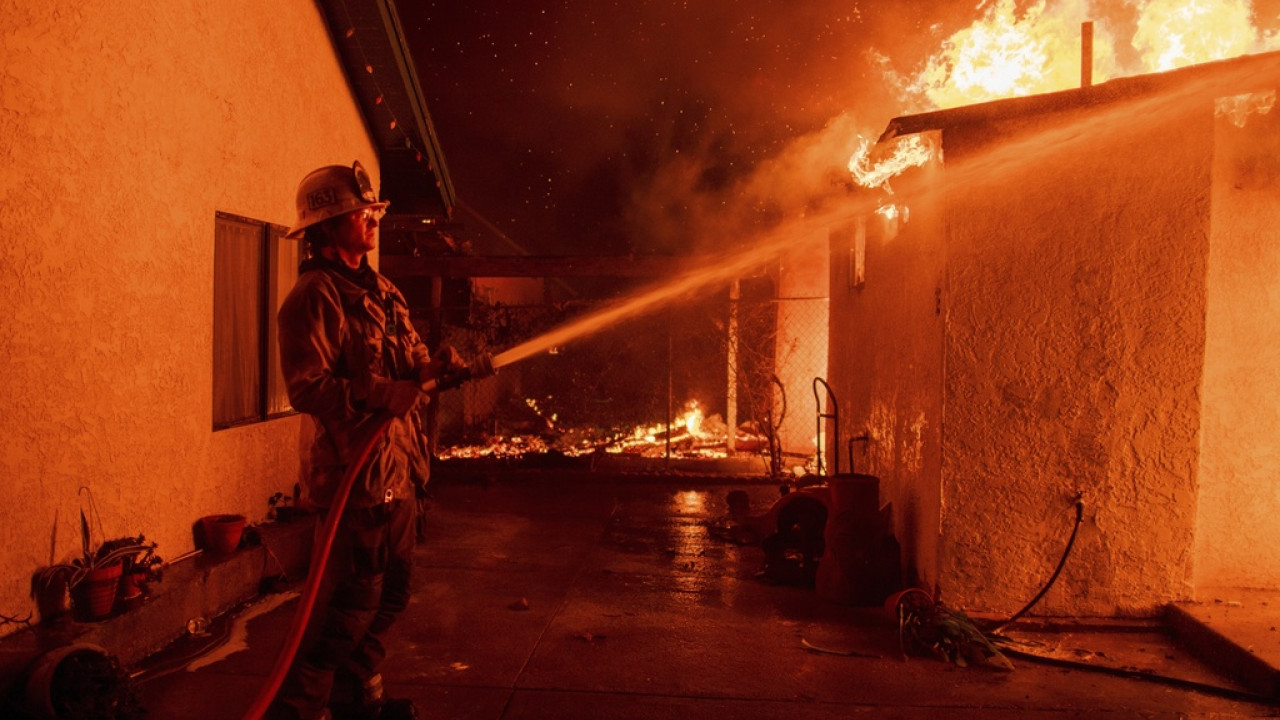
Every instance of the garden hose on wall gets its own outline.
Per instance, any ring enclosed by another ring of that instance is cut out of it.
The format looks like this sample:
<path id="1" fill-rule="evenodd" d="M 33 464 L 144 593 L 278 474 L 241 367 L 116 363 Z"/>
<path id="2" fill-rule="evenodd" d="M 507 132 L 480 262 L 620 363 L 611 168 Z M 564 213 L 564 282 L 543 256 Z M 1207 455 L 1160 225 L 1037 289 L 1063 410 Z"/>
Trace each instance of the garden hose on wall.
<path id="1" fill-rule="evenodd" d="M 1042 599 L 1055 582 L 1063 569 L 1072 549 L 1080 526 L 1082 521 L 1084 504 L 1082 499 L 1078 498 L 1075 502 L 1075 522 L 1066 546 L 1056 568 L 1046 583 L 1031 601 L 1009 618 L 990 630 L 991 634 L 998 634 L 1023 616 Z"/>
<path id="2" fill-rule="evenodd" d="M 1114 667 L 1042 655 L 1002 645 L 1001 651 L 1011 657 L 1062 668 L 1095 672 L 1130 679 L 1151 682 L 1239 701 L 1275 706 L 1280 703 L 1280 698 L 1260 694 L 1249 691 L 1225 687 L 1133 669 Z M 998 634 L 1018 620 L 1040 601 L 1058 578 L 1070 554 L 1083 518 L 1083 500 L 1078 498 L 1075 503 L 1075 522 L 1066 546 L 1055 570 L 1036 596 L 1020 610 L 988 632 L 992 634 Z"/>

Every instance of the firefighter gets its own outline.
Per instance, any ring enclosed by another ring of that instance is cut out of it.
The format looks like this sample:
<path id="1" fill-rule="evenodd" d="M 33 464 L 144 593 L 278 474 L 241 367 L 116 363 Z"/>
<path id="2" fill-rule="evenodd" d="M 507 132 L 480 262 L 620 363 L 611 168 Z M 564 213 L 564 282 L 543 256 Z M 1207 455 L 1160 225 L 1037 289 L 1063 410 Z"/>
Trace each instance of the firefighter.
<path id="1" fill-rule="evenodd" d="M 428 457 L 417 410 L 429 401 L 421 384 L 463 367 L 453 348 L 441 348 L 433 358 L 412 325 L 404 297 L 392 283 L 369 265 L 367 254 L 376 248 L 378 223 L 389 203 L 378 199 L 365 168 L 357 161 L 352 166 L 330 165 L 308 173 L 297 188 L 297 221 L 285 237 L 304 239 L 308 258 L 300 265 L 298 280 L 278 311 L 279 345 L 284 380 L 292 407 L 305 415 L 311 439 L 303 446 L 304 501 L 319 509 L 328 509 L 344 474 L 388 414 L 394 417 L 356 477 L 335 535 L 315 608 L 294 661 L 268 716 L 275 718 L 309 720 L 342 717 L 381 719 L 417 717 L 410 701 L 386 698 L 379 669 L 385 655 L 382 637 L 408 602 L 415 533 L 415 482 L 426 482 Z"/>

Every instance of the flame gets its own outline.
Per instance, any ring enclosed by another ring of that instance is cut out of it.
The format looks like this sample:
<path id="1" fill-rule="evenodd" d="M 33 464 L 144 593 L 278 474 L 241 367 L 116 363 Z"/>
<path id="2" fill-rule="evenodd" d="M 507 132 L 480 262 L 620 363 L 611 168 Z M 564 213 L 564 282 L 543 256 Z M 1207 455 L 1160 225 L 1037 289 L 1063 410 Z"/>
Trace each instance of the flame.
<path id="1" fill-rule="evenodd" d="M 1018 10 L 1017 0 L 984 0 L 976 7 L 982 14 L 975 22 L 945 39 L 916 76 L 906 81 L 890 72 L 891 79 L 908 94 L 903 103 L 933 110 L 980 103 L 1002 98 L 1051 92 L 1077 87 L 1080 83 L 1082 24 L 1092 22 L 1092 82 L 1103 82 L 1114 77 L 1165 71 L 1189 65 L 1280 49 L 1280 32 L 1259 30 L 1253 23 L 1252 0 L 1127 0 L 1131 27 L 1123 27 L 1105 14 L 1094 17 L 1104 6 L 1093 7 L 1088 0 L 1037 0 Z M 910 167 L 921 164 L 926 160 L 907 160 L 896 150 L 878 159 L 870 142 L 860 138 L 860 145 L 847 164 L 857 183 L 869 188 L 882 187 L 891 192 L 888 181 Z M 1274 93 L 1219 100 L 1217 112 L 1242 125 L 1249 112 L 1269 112 L 1275 101 Z M 1117 62 L 1116 39 L 1126 33 L 1138 59 L 1136 66 L 1121 68 Z"/>
<path id="2" fill-rule="evenodd" d="M 487 458 L 510 459 L 553 452 L 569 457 L 581 457 L 600 452 L 646 457 L 664 457 L 669 450 L 674 457 L 695 458 L 728 458 L 727 428 L 719 415 L 706 416 L 704 409 L 697 400 L 686 402 L 682 410 L 671 422 L 668 438 L 668 425 L 663 422 L 643 424 L 619 433 L 605 433 L 597 429 L 568 429 L 554 423 L 555 416 L 546 414 L 535 399 L 526 399 L 526 405 L 547 422 L 547 429 L 556 431 L 552 440 L 546 436 L 494 436 L 484 445 L 462 445 L 439 449 L 439 459 L 469 458 Z M 767 444 L 762 437 L 739 428 L 736 433 L 737 449 L 742 452 L 763 452 Z"/>
<path id="3" fill-rule="evenodd" d="M 1142 7 L 1132 45 L 1141 53 L 1143 71 L 1160 72 L 1189 65 L 1275 49 L 1277 37 L 1262 34 L 1252 23 L 1252 5 L 1250 0 L 1153 0 Z"/>
<path id="4" fill-rule="evenodd" d="M 687 403 L 683 412 L 674 418 L 670 425 L 671 431 L 670 442 L 675 443 L 706 438 L 701 429 L 703 414 L 698 402 L 694 400 Z M 625 452 L 639 445 L 667 444 L 667 424 L 663 422 L 650 425 L 637 427 L 632 430 L 630 440 L 615 443 L 613 447 L 609 448 L 609 452 Z"/>
<path id="5" fill-rule="evenodd" d="M 947 38 L 907 89 L 915 96 L 926 99 L 934 108 L 942 109 L 997 99 L 1062 90 L 1079 86 L 1082 24 L 1094 20 L 1095 9 L 1085 0 L 1060 0 L 1050 5 L 1044 0 L 1030 4 L 1019 14 L 1015 0 L 996 0 L 977 21 Z M 1116 65 L 1116 38 L 1123 30 L 1102 16 L 1094 23 L 1092 76 L 1097 83 L 1121 75 L 1161 72 L 1189 65 L 1280 48 L 1280 33 L 1263 33 L 1253 25 L 1252 0 L 1149 0 L 1131 3 L 1136 17 L 1130 43 L 1140 56 L 1137 66 L 1122 69 Z"/>
<path id="6" fill-rule="evenodd" d="M 891 223 L 900 220 L 904 223 L 909 220 L 910 212 L 910 208 L 904 205 L 890 204 L 885 204 L 877 208 L 875 213 L 883 218 L 887 222 Z"/>
<path id="7" fill-rule="evenodd" d="M 1081 0 L 1065 0 L 1048 7 L 1044 0 L 1034 3 L 1018 14 L 1015 0 L 998 0 L 972 25 L 955 33 L 942 43 L 942 48 L 927 61 L 924 69 L 907 89 L 915 95 L 926 98 L 933 107 L 941 109 L 983 102 L 999 98 L 1055 91 L 1079 85 L 1080 76 L 1080 42 L 1082 24 L 1090 19 L 1088 3 Z M 1093 38 L 1095 65 L 1092 72 L 1098 81 L 1109 79 L 1114 71 L 1110 58 L 1114 57 L 1113 41 L 1105 28 L 1096 29 Z"/>
<path id="8" fill-rule="evenodd" d="M 883 187 L 892 192 L 888 185 L 889 180 L 909 168 L 923 165 L 935 157 L 936 152 L 933 146 L 920 135 L 912 135 L 896 138 L 885 144 L 877 145 L 869 138 L 860 135 L 858 148 L 847 163 L 847 167 L 859 184 L 867 188 Z M 879 159 L 873 159 L 873 155 L 878 155 Z"/>

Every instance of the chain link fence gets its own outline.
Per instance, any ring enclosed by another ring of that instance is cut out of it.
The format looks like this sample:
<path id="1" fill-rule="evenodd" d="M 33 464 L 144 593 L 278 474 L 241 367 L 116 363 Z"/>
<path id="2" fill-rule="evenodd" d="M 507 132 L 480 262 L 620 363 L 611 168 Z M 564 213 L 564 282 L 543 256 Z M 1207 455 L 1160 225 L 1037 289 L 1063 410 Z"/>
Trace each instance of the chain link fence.
<path id="1" fill-rule="evenodd" d="M 435 408 L 437 454 L 443 457 L 579 456 L 602 453 L 671 458 L 752 458 L 760 471 L 773 475 L 813 470 L 818 428 L 813 379 L 826 374 L 828 303 L 825 297 L 780 297 L 772 278 L 752 278 L 716 292 L 671 302 L 663 307 L 586 332 L 557 346 L 540 342 L 547 332 L 610 307 L 610 302 L 577 300 L 518 304 L 486 300 L 481 292 L 470 293 L 466 303 L 443 307 L 441 339 L 469 358 L 486 352 L 495 357 L 525 342 L 538 351 L 497 371 L 497 375 L 440 395 Z"/>

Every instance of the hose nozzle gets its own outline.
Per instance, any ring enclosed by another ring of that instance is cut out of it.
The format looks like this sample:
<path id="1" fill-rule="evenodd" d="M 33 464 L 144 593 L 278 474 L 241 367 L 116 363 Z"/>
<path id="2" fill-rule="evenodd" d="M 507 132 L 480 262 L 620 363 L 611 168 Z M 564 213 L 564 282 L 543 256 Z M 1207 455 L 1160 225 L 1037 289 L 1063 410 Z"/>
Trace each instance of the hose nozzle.
<path id="1" fill-rule="evenodd" d="M 436 384 L 436 390 L 442 390 L 453 389 L 468 381 L 493 376 L 496 372 L 491 354 L 483 353 L 474 358 L 468 366 L 446 374 L 439 379 Z"/>
<path id="2" fill-rule="evenodd" d="M 471 379 L 481 379 L 490 377 L 496 374 L 496 369 L 493 363 L 493 356 L 488 353 L 481 353 L 472 359 L 468 367 L 469 375 Z"/>

